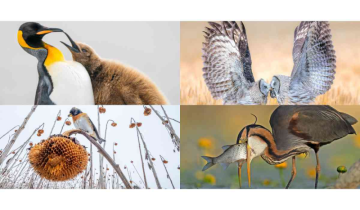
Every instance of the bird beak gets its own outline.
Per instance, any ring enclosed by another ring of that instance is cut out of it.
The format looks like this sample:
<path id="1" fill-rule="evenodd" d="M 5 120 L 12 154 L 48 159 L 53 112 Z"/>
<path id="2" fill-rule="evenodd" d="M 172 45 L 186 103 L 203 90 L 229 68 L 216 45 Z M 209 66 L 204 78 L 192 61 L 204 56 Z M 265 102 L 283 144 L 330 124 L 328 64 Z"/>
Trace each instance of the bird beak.
<path id="1" fill-rule="evenodd" d="M 270 88 L 270 94 L 271 98 L 276 98 L 276 93 L 274 89 L 275 88 Z"/>
<path id="2" fill-rule="evenodd" d="M 44 27 L 42 30 L 36 33 L 38 35 L 43 35 L 48 34 L 54 32 L 63 32 L 63 30 L 58 28 L 50 28 Z"/>
<path id="3" fill-rule="evenodd" d="M 251 176 L 250 165 L 251 161 L 250 156 L 251 148 L 249 144 L 247 144 L 247 157 L 246 159 L 247 163 L 247 167 L 248 183 L 250 189 L 251 187 Z"/>
<path id="4" fill-rule="evenodd" d="M 66 32 L 63 33 L 67 36 L 67 37 L 71 43 L 72 46 L 70 46 L 67 44 L 61 41 L 61 43 L 65 45 L 71 52 L 79 53 L 80 52 L 80 48 L 78 46 Z"/>
<path id="5" fill-rule="evenodd" d="M 72 114 L 69 114 L 68 117 L 72 117 Z"/>
<path id="6" fill-rule="evenodd" d="M 239 160 L 238 163 L 238 171 L 239 185 L 240 190 L 242 186 L 241 181 L 241 169 L 243 164 L 243 160 Z"/>

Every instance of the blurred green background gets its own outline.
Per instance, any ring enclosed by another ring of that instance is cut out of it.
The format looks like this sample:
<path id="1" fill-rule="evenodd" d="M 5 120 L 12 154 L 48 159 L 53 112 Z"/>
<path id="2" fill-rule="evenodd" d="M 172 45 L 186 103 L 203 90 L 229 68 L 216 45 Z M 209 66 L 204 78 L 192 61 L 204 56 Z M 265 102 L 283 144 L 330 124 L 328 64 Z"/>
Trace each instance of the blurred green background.
<path id="1" fill-rule="evenodd" d="M 201 156 L 207 156 L 216 157 L 222 153 L 221 146 L 236 143 L 236 139 L 238 134 L 244 126 L 254 123 L 255 118 L 251 114 L 255 114 L 258 119 L 257 123 L 271 130 L 269 122 L 270 116 L 277 106 L 181 106 L 181 178 L 181 188 L 238 188 L 237 164 L 233 163 L 224 171 L 220 165 L 218 164 L 203 172 L 201 171 L 206 162 Z M 337 166 L 345 166 L 348 170 L 351 165 L 359 159 L 360 155 L 360 135 L 349 135 L 328 145 L 321 147 L 319 154 L 321 169 L 318 188 L 326 188 L 333 185 L 338 176 Z M 252 161 L 251 168 L 251 188 L 284 188 L 290 178 L 291 172 L 291 158 L 279 167 L 267 164 L 261 157 L 257 157 Z M 307 155 L 297 156 L 296 161 L 297 171 L 297 175 L 289 188 L 301 188 L 310 189 L 314 188 L 315 180 L 315 170 L 316 162 L 314 152 L 312 151 Z M 360 120 L 360 110 L 359 106 L 332 106 L 339 111 L 347 113 Z M 242 185 L 244 189 L 248 187 L 245 163 L 242 169 Z M 356 131 L 360 134 L 360 122 L 353 126 Z"/>

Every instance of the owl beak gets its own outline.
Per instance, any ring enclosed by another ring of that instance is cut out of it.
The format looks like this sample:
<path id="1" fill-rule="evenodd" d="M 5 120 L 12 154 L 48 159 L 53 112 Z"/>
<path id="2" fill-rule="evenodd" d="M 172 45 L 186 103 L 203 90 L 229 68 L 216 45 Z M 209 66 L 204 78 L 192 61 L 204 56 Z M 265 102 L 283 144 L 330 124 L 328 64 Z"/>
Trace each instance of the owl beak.
<path id="1" fill-rule="evenodd" d="M 270 94 L 271 98 L 276 98 L 276 90 L 275 92 L 274 88 L 270 88 Z"/>

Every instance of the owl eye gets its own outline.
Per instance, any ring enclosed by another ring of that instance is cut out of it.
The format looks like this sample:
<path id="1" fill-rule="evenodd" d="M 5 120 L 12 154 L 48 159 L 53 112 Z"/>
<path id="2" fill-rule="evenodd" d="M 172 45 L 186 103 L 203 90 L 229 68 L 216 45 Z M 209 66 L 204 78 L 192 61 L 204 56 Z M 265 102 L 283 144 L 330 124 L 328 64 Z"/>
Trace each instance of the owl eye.
<path id="1" fill-rule="evenodd" d="M 82 49 L 82 52 L 87 53 L 88 51 L 86 49 Z"/>

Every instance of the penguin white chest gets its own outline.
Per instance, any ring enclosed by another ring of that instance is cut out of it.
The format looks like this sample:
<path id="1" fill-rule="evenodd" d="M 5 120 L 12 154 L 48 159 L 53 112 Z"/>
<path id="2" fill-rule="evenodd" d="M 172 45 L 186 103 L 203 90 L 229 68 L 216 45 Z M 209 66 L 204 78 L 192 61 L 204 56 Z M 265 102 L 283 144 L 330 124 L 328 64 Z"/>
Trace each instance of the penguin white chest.
<path id="1" fill-rule="evenodd" d="M 62 62 L 57 62 L 48 67 L 47 68 L 51 77 L 53 84 L 53 90 L 51 94 L 50 93 L 50 98 L 55 104 L 60 105 L 94 105 L 94 99 L 91 81 L 89 76 L 86 70 L 80 63 L 72 61 L 64 61 Z"/>

